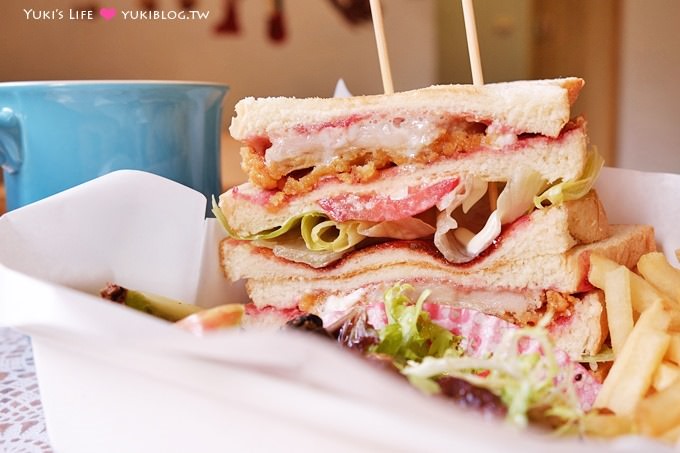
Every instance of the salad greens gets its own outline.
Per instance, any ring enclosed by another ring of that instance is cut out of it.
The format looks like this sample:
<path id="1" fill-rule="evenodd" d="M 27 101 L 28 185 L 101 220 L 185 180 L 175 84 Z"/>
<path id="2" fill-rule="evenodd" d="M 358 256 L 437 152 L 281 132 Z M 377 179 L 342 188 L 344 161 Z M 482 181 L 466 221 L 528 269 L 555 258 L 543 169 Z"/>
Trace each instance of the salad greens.
<path id="1" fill-rule="evenodd" d="M 478 255 L 487 248 L 501 233 L 502 225 L 510 223 L 531 210 L 533 197 L 545 186 L 545 180 L 536 172 L 527 168 L 517 170 L 506 184 L 498 198 L 496 208 L 488 217 L 484 226 L 479 232 L 475 233 L 459 225 L 453 215 L 458 206 L 464 203 L 467 196 L 452 199 L 450 204 L 437 216 L 437 230 L 435 234 L 435 243 L 444 256 L 451 262 L 466 262 Z M 465 183 L 467 193 L 467 185 L 471 188 L 470 192 L 473 193 L 473 188 L 480 185 L 476 177 Z"/>
<path id="2" fill-rule="evenodd" d="M 459 354 L 458 347 L 461 338 L 456 337 L 448 330 L 432 322 L 428 313 L 422 309 L 424 302 L 431 293 L 427 290 L 421 293 L 415 304 L 411 304 L 407 292 L 414 289 L 411 285 L 399 283 L 386 291 L 384 298 L 388 324 L 379 331 L 379 343 L 371 348 L 371 352 L 383 353 L 391 356 L 398 367 L 402 367 L 409 361 L 420 361 L 427 357 L 442 357 L 448 353 Z"/>
<path id="3" fill-rule="evenodd" d="M 213 196 L 212 205 L 212 211 L 229 236 L 241 240 L 269 240 L 277 238 L 299 227 L 301 235 L 308 249 L 314 251 L 329 251 L 336 252 L 348 250 L 366 237 L 356 232 L 363 222 L 336 222 L 328 218 L 325 214 L 318 212 L 309 212 L 289 217 L 280 227 L 247 236 L 238 235 L 230 226 L 224 214 Z"/>
<path id="4" fill-rule="evenodd" d="M 571 373 L 564 373 L 563 367 L 558 362 L 554 348 L 546 327 L 551 317 L 546 315 L 537 326 L 508 330 L 494 353 L 486 357 L 474 357 L 447 355 L 440 357 L 427 357 L 420 362 L 410 361 L 401 372 L 409 376 L 416 376 L 420 378 L 435 378 L 442 375 L 458 377 L 478 386 L 485 388 L 498 395 L 508 408 L 507 419 L 518 426 L 527 426 L 530 414 L 535 411 L 549 417 L 555 417 L 562 421 L 563 426 L 571 426 L 579 421 L 584 415 L 575 392 L 574 383 L 569 379 L 563 379 Z M 528 342 L 534 342 L 539 346 L 530 352 L 522 352 L 522 345 Z"/>
<path id="5" fill-rule="evenodd" d="M 485 357 L 474 357 L 465 355 L 460 345 L 461 339 L 431 320 L 423 305 L 430 293 L 426 289 L 413 304 L 407 294 L 414 289 L 411 285 L 400 283 L 386 291 L 384 299 L 388 324 L 379 331 L 379 343 L 371 347 L 370 351 L 390 355 L 401 372 L 418 388 L 427 393 L 438 393 L 437 379 L 444 376 L 452 376 L 486 389 L 499 396 L 508 409 L 507 419 L 518 426 L 526 426 L 531 413 L 537 413 L 560 420 L 563 427 L 572 427 L 584 417 L 572 380 L 563 378 L 572 374 L 564 372 L 564 364 L 560 365 L 546 326 L 552 317 L 548 314 L 536 326 L 506 330 L 503 339 L 493 354 Z"/>
<path id="6" fill-rule="evenodd" d="M 604 159 L 595 148 L 590 150 L 584 171 L 580 178 L 576 180 L 558 183 L 550 187 L 541 194 L 534 198 L 534 203 L 537 208 L 542 208 L 560 204 L 566 201 L 576 200 L 584 196 L 592 187 L 600 171 L 604 164 Z"/>
<path id="7" fill-rule="evenodd" d="M 361 222 L 337 222 L 330 220 L 320 220 L 326 216 L 308 215 L 301 216 L 301 233 L 306 245 L 309 250 L 316 251 L 327 251 L 340 252 L 348 249 L 365 239 L 365 236 L 358 233 L 357 229 L 361 226 Z"/>

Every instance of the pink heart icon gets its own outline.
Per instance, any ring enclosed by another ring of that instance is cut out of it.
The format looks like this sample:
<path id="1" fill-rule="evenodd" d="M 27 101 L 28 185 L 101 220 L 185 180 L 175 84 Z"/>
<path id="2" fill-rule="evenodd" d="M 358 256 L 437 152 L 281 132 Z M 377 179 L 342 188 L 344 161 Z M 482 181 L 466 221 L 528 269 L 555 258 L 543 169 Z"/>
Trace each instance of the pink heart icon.
<path id="1" fill-rule="evenodd" d="M 102 16 L 107 21 L 112 19 L 117 13 L 117 12 L 115 8 L 102 8 L 99 10 L 100 16 Z"/>

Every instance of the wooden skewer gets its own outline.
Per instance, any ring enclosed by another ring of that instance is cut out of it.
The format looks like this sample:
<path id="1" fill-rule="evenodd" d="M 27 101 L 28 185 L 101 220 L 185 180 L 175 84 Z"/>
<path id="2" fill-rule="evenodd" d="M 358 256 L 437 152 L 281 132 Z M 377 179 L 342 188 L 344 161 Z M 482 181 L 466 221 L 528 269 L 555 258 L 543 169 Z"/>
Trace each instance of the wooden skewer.
<path id="1" fill-rule="evenodd" d="M 491 180 L 488 184 L 488 194 L 490 211 L 492 212 L 497 209 L 497 202 L 499 194 L 498 193 L 498 187 L 497 182 Z"/>
<path id="2" fill-rule="evenodd" d="M 476 26 L 474 11 L 472 0 L 462 0 L 462 4 L 463 10 L 467 41 L 473 81 L 473 85 L 484 85 L 478 40 Z"/>
<path id="3" fill-rule="evenodd" d="M 393 84 L 389 61 L 384 29 L 383 23 L 383 19 L 380 0 L 370 0 L 370 5 L 374 30 L 376 39 L 381 73 L 384 92 L 386 94 L 394 94 Z"/>
<path id="4" fill-rule="evenodd" d="M 461 0 L 463 10 L 466 33 L 473 83 L 476 86 L 481 86 L 484 84 L 477 32 L 473 5 L 472 0 Z M 488 195 L 490 210 L 494 212 L 497 208 L 498 192 L 498 184 L 494 181 L 490 181 L 488 185 Z"/>

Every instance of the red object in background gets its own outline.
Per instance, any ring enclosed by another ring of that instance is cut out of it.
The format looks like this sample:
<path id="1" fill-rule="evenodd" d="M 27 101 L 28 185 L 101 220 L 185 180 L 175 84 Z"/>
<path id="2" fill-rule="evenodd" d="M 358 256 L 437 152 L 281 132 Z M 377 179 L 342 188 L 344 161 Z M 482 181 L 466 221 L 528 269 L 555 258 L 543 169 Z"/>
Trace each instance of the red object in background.
<path id="1" fill-rule="evenodd" d="M 273 0 L 272 11 L 268 21 L 268 34 L 270 39 L 275 42 L 279 43 L 285 40 L 286 36 L 286 28 L 284 15 L 283 0 Z"/>
<path id="2" fill-rule="evenodd" d="M 238 0 L 225 0 L 225 15 L 216 28 L 216 33 L 231 34 L 237 34 L 240 30 L 240 25 L 238 15 Z"/>
<path id="3" fill-rule="evenodd" d="M 191 10 L 195 8 L 196 2 L 195 0 L 180 0 L 180 8 L 183 10 Z"/>
<path id="4" fill-rule="evenodd" d="M 372 19 L 370 4 L 370 0 L 330 0 L 333 6 L 339 10 L 345 19 L 353 25 L 359 24 L 365 22 L 371 21 Z"/>
<path id="5" fill-rule="evenodd" d="M 147 11 L 154 11 L 158 9 L 157 5 L 155 0 L 142 0 L 141 3 L 141 8 Z"/>

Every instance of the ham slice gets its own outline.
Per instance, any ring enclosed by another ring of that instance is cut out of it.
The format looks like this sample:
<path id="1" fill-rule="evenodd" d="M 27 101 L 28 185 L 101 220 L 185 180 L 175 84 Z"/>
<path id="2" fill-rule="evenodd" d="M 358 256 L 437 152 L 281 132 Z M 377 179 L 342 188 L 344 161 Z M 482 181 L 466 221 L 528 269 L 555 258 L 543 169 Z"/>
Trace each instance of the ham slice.
<path id="1" fill-rule="evenodd" d="M 452 191 L 459 183 L 459 178 L 448 179 L 429 185 L 424 184 L 410 187 L 404 187 L 403 192 L 395 195 L 386 195 L 376 192 L 360 194 L 345 192 L 338 195 L 322 198 L 317 203 L 327 215 L 333 220 L 340 222 L 352 220 L 378 222 L 398 220 L 421 213 L 434 206 L 446 195 Z"/>

